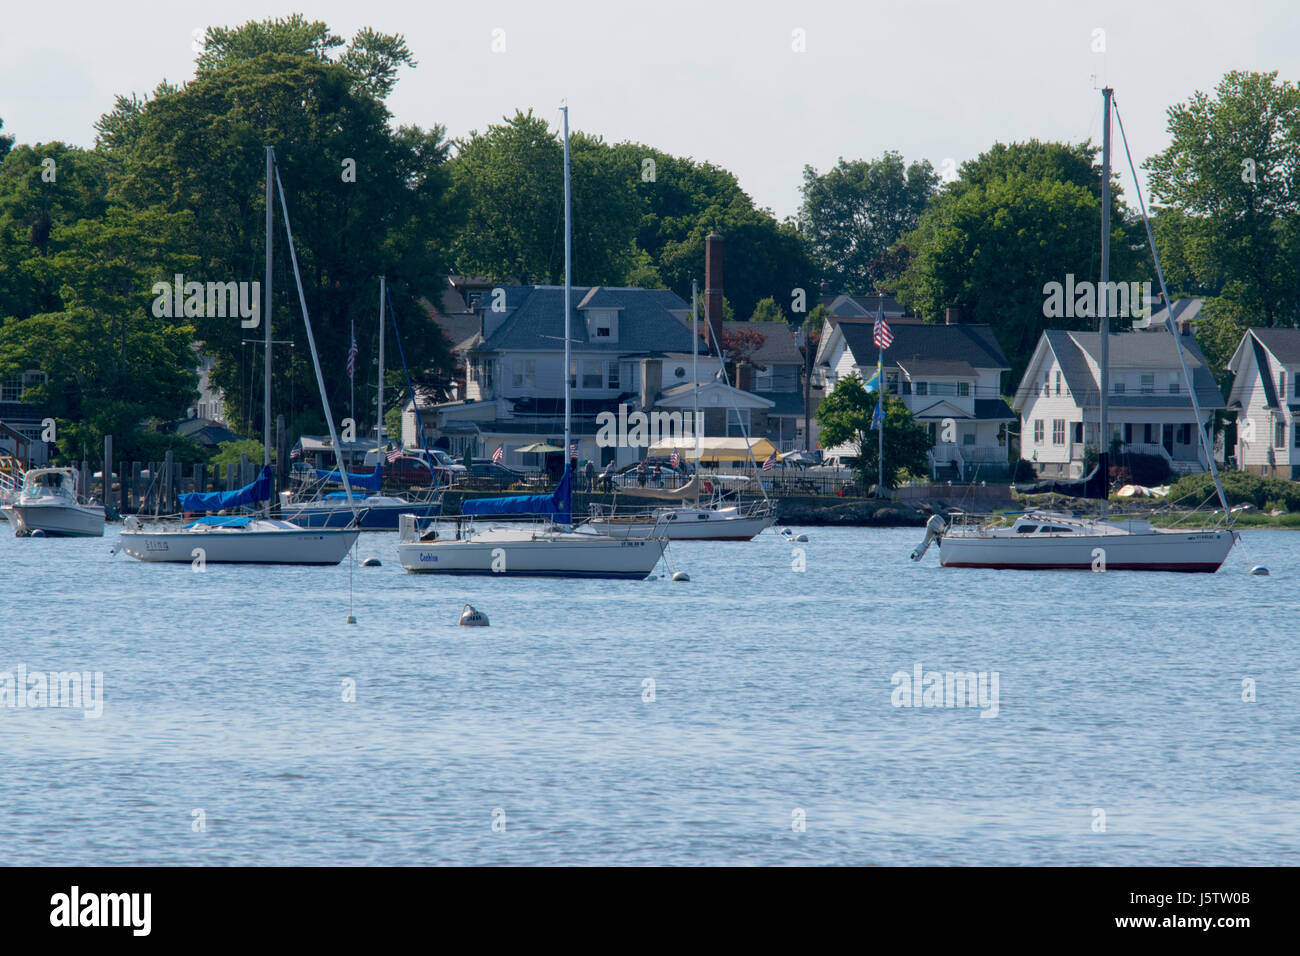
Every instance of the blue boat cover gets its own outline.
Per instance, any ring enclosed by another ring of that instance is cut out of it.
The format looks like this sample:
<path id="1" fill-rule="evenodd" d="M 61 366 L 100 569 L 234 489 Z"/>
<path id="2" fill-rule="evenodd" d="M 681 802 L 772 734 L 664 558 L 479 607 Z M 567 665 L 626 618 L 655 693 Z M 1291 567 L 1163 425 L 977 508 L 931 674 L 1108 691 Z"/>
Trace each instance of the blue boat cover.
<path id="1" fill-rule="evenodd" d="M 348 479 L 353 486 L 372 491 L 380 490 L 382 478 L 382 466 L 377 463 L 372 474 L 360 474 L 348 473 Z M 316 479 L 323 482 L 342 483 L 342 478 L 339 471 L 327 471 L 317 469 L 315 473 Z"/>
<path id="2" fill-rule="evenodd" d="M 229 516 L 207 515 L 185 525 L 186 529 L 198 526 L 225 527 L 243 527 L 249 524 L 253 519 L 249 516 Z"/>
<path id="3" fill-rule="evenodd" d="M 179 496 L 180 504 L 183 511 L 190 512 L 227 510 L 269 500 L 272 496 L 271 469 L 268 465 L 263 467 L 260 477 L 251 484 L 231 492 L 185 493 Z"/>
<path id="4" fill-rule="evenodd" d="M 325 495 L 324 498 L 328 500 L 346 500 L 347 496 L 347 492 L 333 492 Z M 360 500 L 366 498 L 368 495 L 355 493 L 352 496 L 354 500 Z"/>
<path id="5" fill-rule="evenodd" d="M 548 517 L 559 524 L 572 524 L 571 473 L 567 465 L 554 493 L 546 495 L 530 495 L 490 498 L 464 499 L 461 504 L 461 513 L 468 515 L 539 515 Z"/>

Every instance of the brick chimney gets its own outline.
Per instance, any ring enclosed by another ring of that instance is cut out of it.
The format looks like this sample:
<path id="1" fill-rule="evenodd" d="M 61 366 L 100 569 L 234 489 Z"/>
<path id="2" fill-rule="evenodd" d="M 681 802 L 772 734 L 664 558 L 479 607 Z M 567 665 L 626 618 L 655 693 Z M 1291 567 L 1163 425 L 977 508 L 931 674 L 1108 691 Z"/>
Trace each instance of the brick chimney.
<path id="1" fill-rule="evenodd" d="M 705 239 L 705 288 L 706 336 L 711 344 L 717 342 L 720 350 L 721 335 L 723 327 L 723 293 L 722 277 L 723 255 L 723 238 L 714 230 Z"/>
<path id="2" fill-rule="evenodd" d="M 960 308 L 954 306 L 950 306 L 945 309 L 945 325 L 955 325 L 960 324 L 961 318 Z"/>
<path id="3" fill-rule="evenodd" d="M 736 387 L 741 390 L 746 391 L 753 391 L 753 366 L 748 362 L 743 362 L 738 365 L 736 369 Z"/>

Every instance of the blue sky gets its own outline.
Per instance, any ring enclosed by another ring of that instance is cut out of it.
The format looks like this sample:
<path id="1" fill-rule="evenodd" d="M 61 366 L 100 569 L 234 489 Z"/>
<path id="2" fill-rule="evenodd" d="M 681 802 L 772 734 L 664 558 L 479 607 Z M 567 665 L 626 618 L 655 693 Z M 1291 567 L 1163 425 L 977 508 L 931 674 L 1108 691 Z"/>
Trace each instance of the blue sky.
<path id="1" fill-rule="evenodd" d="M 1199 89 L 1208 91 L 1231 69 L 1278 70 L 1283 79 L 1300 80 L 1300 15 L 1292 0 L 1099 2 L 784 2 L 577 2 L 480 2 L 465 4 L 332 0 L 277 6 L 250 2 L 76 3 L 7 4 L 0 33 L 0 117 L 21 142 L 60 140 L 90 146 L 94 122 L 118 93 L 149 92 L 163 78 L 180 83 L 193 75 L 193 31 L 300 11 L 348 38 L 362 25 L 404 34 L 420 65 L 403 73 L 389 104 L 400 123 L 444 124 L 451 136 L 463 136 L 523 107 L 558 123 L 558 105 L 568 97 L 574 127 L 616 141 L 629 139 L 728 167 L 757 202 L 782 216 L 796 213 L 803 165 L 825 169 L 839 158 L 873 157 L 890 148 L 941 168 L 973 157 L 997 140 L 1098 138 L 1100 125 L 1098 84 L 1113 84 L 1138 161 L 1166 145 L 1165 109 Z M 1098 30 L 1104 30 L 1105 52 L 1094 52 Z"/>

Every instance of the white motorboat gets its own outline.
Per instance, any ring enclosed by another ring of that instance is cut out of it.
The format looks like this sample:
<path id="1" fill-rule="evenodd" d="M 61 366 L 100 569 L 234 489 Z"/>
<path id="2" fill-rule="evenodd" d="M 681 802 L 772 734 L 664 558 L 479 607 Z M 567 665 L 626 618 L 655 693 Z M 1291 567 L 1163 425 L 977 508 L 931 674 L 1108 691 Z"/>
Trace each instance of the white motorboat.
<path id="1" fill-rule="evenodd" d="M 964 522 L 959 515 L 951 524 L 938 516 L 931 517 L 925 542 L 913 556 L 918 559 L 930 542 L 937 539 L 942 567 L 1030 570 L 1046 569 L 1106 571 L 1129 570 L 1214 573 L 1222 565 L 1238 535 L 1229 528 L 1185 530 L 1155 528 L 1144 519 L 1126 519 L 1114 522 L 1075 517 L 1049 512 L 1028 512 L 1008 526 Z"/>
<path id="2" fill-rule="evenodd" d="M 1232 513 L 1223 491 L 1194 384 L 1189 374 L 1180 337 L 1174 328 L 1171 309 L 1166 320 L 1179 360 L 1197 431 L 1222 508 L 1223 523 L 1202 528 L 1156 528 L 1145 520 L 1128 518 L 1108 521 L 1109 453 L 1103 441 L 1108 434 L 1108 342 L 1110 336 L 1107 295 L 1099 295 L 1099 435 L 1104 437 L 1095 469 L 1079 482 L 1048 482 L 1036 491 L 1062 491 L 1073 496 L 1100 499 L 1100 519 L 1080 518 L 1046 512 L 1024 513 L 1007 528 L 1004 519 L 973 521 L 963 514 L 950 524 L 937 514 L 930 519 L 924 541 L 910 556 L 919 562 L 932 542 L 938 544 L 941 566 L 963 568 L 1049 570 L 1216 572 L 1221 567 L 1238 536 L 1231 528 Z M 1103 89 L 1103 121 L 1100 288 L 1109 287 L 1110 154 L 1112 89 Z M 1139 187 L 1137 193 L 1164 301 L 1170 301 Z"/>
<path id="3" fill-rule="evenodd" d="M 180 495 L 181 508 L 186 512 L 215 512 L 179 528 L 144 528 L 136 518 L 127 519 L 127 528 L 121 533 L 120 546 L 128 555 L 146 562 L 178 562 L 333 565 L 343 560 L 359 536 L 349 477 L 337 451 L 340 446 L 327 396 L 301 282 L 282 183 L 275 170 L 273 148 L 266 147 L 266 264 L 265 283 L 266 305 L 264 321 L 266 341 L 264 387 L 264 466 L 257 480 L 235 491 Z M 306 528 L 267 516 L 229 515 L 224 513 L 270 501 L 273 496 L 270 444 L 271 374 L 271 226 L 273 207 L 272 174 L 277 184 L 309 348 L 324 411 L 353 522 L 348 528 Z"/>
<path id="4" fill-rule="evenodd" d="M 672 540 L 750 540 L 775 523 L 775 509 L 769 501 L 755 501 L 747 504 L 727 505 L 718 500 L 704 506 L 699 503 L 699 475 L 674 491 L 639 489 L 634 494 L 684 502 L 679 505 L 665 505 L 620 513 L 616 506 L 591 505 L 591 516 L 583 526 L 606 534 L 643 533 L 658 533 Z"/>
<path id="5" fill-rule="evenodd" d="M 599 533 L 591 528 L 572 528 L 572 469 L 567 463 L 554 494 L 462 500 L 462 518 L 436 520 L 425 526 L 413 515 L 402 515 L 398 551 L 401 566 L 413 573 L 644 579 L 649 576 L 663 555 L 668 541 L 662 534 L 628 529 L 614 535 Z M 571 340 L 567 326 L 572 312 L 570 298 L 571 236 L 568 113 L 564 106 L 565 272 L 565 368 L 569 363 Z M 480 526 L 472 516 L 532 515 L 546 520 L 523 524 Z M 571 386 L 565 377 L 565 449 L 570 448 Z"/>
<path id="6" fill-rule="evenodd" d="M 247 516 L 207 516 L 178 529 L 144 529 L 133 516 L 126 519 L 130 529 L 121 535 L 121 547 L 128 555 L 146 562 L 336 565 L 346 557 L 359 533 L 356 529 L 306 529 L 285 521 Z"/>
<path id="7" fill-rule="evenodd" d="M 71 537 L 103 537 L 106 511 L 101 504 L 83 502 L 78 495 L 78 472 L 70 468 L 46 468 L 27 471 L 20 491 L 6 510 L 17 536 L 27 536 L 39 532 L 48 536 Z"/>

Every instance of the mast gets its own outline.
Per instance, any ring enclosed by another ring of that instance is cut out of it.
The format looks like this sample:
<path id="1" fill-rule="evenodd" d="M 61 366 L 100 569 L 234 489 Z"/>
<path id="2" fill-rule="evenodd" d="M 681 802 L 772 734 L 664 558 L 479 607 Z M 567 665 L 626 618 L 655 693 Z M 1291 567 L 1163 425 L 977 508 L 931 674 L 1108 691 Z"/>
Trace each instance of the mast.
<path id="1" fill-rule="evenodd" d="M 271 465 L 271 391 L 272 369 L 272 337 L 271 330 L 273 245 L 272 241 L 273 213 L 272 173 L 273 167 L 273 146 L 266 146 L 265 218 L 265 259 L 263 320 L 264 330 L 264 409 L 263 424 L 264 446 L 264 465 Z M 265 516 L 270 517 L 271 502 L 269 498 L 265 506 Z"/>
<path id="2" fill-rule="evenodd" d="M 1111 108 L 1112 88 L 1106 87 L 1102 89 L 1104 105 L 1103 134 L 1103 165 L 1101 199 L 1101 267 L 1100 284 L 1097 298 L 1099 309 L 1098 329 L 1099 335 L 1099 445 L 1098 462 L 1099 478 L 1103 493 L 1101 511 L 1103 521 L 1108 517 L 1109 463 L 1108 404 L 1109 372 L 1108 368 L 1110 235 L 1111 157 Z"/>
<path id="3" fill-rule="evenodd" d="M 564 429 L 564 461 L 566 470 L 570 467 L 571 379 L 570 304 L 571 290 L 571 220 L 570 197 L 570 166 L 568 108 L 566 103 L 561 109 L 563 116 L 564 219 L 564 332 L 564 406 L 565 410 Z"/>
<path id="4" fill-rule="evenodd" d="M 699 384 L 698 379 L 698 283 L 693 278 L 692 285 L 692 376 L 694 384 L 693 397 L 693 409 L 692 430 L 694 434 L 696 455 L 695 464 L 696 473 L 698 474 L 700 461 L 701 449 L 700 418 L 698 399 Z"/>
<path id="5" fill-rule="evenodd" d="M 384 446 L 384 412 L 383 401 L 384 379 L 384 354 L 385 332 L 384 324 L 385 314 L 385 276 L 380 276 L 379 344 L 378 361 L 377 425 L 377 447 L 381 450 Z"/>

